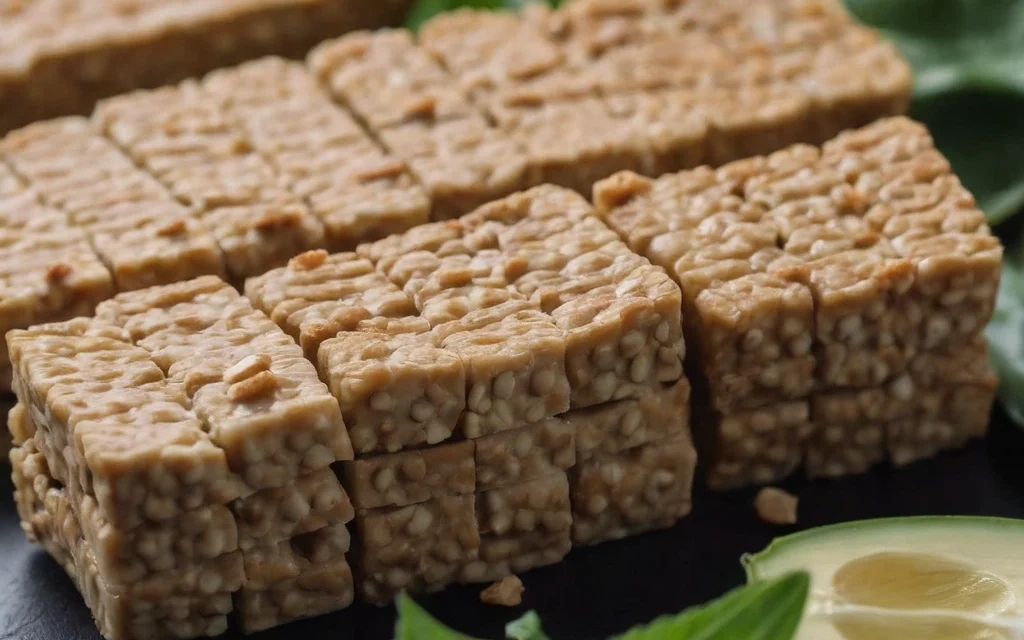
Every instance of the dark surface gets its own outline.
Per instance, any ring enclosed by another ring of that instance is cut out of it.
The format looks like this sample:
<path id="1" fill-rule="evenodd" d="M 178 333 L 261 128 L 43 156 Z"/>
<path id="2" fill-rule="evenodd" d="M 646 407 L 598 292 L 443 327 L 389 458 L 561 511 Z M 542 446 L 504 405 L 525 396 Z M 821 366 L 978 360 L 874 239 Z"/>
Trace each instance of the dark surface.
<path id="1" fill-rule="evenodd" d="M 501 639 L 503 624 L 529 608 L 537 609 L 554 640 L 597 640 L 641 622 L 708 600 L 745 581 L 737 558 L 743 553 L 762 549 L 774 537 L 798 528 L 773 528 L 759 522 L 750 506 L 753 490 L 718 496 L 697 488 L 694 513 L 670 530 L 573 551 L 563 563 L 528 573 L 523 578 L 526 588 L 524 607 L 515 610 L 484 606 L 476 600 L 480 587 L 458 587 L 420 600 L 433 614 L 462 631 L 490 639 Z M 989 439 L 901 470 L 882 467 L 862 476 L 833 481 L 807 482 L 796 478 L 785 486 L 800 495 L 800 528 L 860 518 L 925 514 L 967 514 L 1024 517 L 1024 436 L 997 410 Z M 0 616 L 0 637 L 33 640 L 98 640 L 89 613 L 68 578 L 45 553 L 24 541 L 10 494 L 10 479 L 0 481 Z M 391 639 L 395 610 L 358 605 L 344 612 L 297 623 L 250 637 L 260 640 L 295 638 Z"/>

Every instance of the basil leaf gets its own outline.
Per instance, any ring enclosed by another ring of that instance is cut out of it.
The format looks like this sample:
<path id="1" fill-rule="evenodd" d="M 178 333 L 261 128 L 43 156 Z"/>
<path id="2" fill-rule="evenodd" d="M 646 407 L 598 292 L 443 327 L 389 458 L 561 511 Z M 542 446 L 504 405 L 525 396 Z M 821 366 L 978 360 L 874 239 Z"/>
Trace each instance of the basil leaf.
<path id="1" fill-rule="evenodd" d="M 535 611 L 529 611 L 522 616 L 506 625 L 506 635 L 509 640 L 550 640 L 543 631 L 540 619 L 538 615 Z"/>
<path id="2" fill-rule="evenodd" d="M 710 604 L 689 609 L 678 615 L 659 618 L 648 625 L 635 628 L 610 640 L 789 640 L 794 636 L 800 621 L 809 590 L 809 573 L 797 572 L 770 581 L 756 582 L 732 591 Z"/>
<path id="3" fill-rule="evenodd" d="M 427 611 L 413 601 L 404 591 L 396 600 L 398 615 L 394 640 L 474 640 L 473 638 L 450 629 L 431 616 Z"/>

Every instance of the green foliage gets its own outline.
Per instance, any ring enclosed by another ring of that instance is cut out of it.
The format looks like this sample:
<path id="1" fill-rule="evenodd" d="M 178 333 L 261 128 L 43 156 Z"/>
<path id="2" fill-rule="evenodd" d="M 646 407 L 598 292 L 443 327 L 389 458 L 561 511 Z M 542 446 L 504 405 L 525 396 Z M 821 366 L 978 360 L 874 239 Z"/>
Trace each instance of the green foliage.
<path id="1" fill-rule="evenodd" d="M 947 155 L 960 178 L 974 194 L 987 217 L 1008 246 L 995 317 L 988 328 L 993 363 L 1000 377 L 1002 401 L 1008 413 L 1018 424 L 1024 425 L 1024 241 L 1019 220 L 1012 220 L 1024 211 L 1024 0 L 846 0 L 851 11 L 864 22 L 878 28 L 898 45 L 915 69 L 915 88 L 912 115 L 929 126 L 940 150 Z"/>
<path id="2" fill-rule="evenodd" d="M 707 605 L 691 608 L 677 615 L 661 617 L 648 625 L 638 627 L 609 640 L 790 640 L 796 632 L 809 591 L 809 576 L 805 571 L 785 575 L 773 580 L 757 582 L 736 589 Z M 395 640 L 474 640 L 447 627 L 432 617 L 409 597 L 403 593 L 397 600 L 398 617 Z M 539 616 L 531 611 L 506 626 L 507 640 L 549 640 L 542 630 Z"/>

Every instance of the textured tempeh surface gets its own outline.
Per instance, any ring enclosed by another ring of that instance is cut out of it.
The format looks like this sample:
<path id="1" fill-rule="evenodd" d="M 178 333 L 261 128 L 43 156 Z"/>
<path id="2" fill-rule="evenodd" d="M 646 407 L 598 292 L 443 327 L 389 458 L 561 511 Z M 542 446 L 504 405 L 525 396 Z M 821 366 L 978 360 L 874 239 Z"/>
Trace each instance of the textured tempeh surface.
<path id="1" fill-rule="evenodd" d="M 981 332 L 992 314 L 1003 252 L 970 195 L 953 174 L 922 125 L 894 117 L 837 136 L 820 148 L 802 145 L 712 169 L 704 168 L 651 179 L 623 172 L 596 185 L 595 198 L 601 217 L 637 251 L 666 268 L 682 289 L 685 327 L 699 406 L 707 408 L 694 430 L 711 485 L 725 487 L 779 479 L 804 461 L 811 476 L 860 472 L 886 458 L 900 465 L 984 433 L 995 385 Z"/>
<path id="2" fill-rule="evenodd" d="M 185 0 L 34 0 L 28 2 L 8 1 L 0 5 L 0 92 L 6 97 L 0 111 L 0 134 L 39 119 L 86 113 L 102 98 L 137 89 L 160 86 L 265 55 L 300 57 L 320 41 L 349 31 L 398 24 L 411 4 L 403 0 L 235 0 L 220 2 L 192 2 Z"/>
<path id="3" fill-rule="evenodd" d="M 885 459 L 901 465 L 984 433 L 995 386 L 981 332 L 991 314 L 1002 256 L 978 209 L 920 124 L 894 117 L 827 139 L 843 128 L 904 110 L 908 85 L 906 66 L 890 48 L 825 0 L 745 3 L 576 0 L 555 13 L 533 7 L 520 16 L 461 11 L 435 19 L 415 38 L 405 31 L 363 32 L 322 46 L 303 64 L 268 58 L 173 87 L 106 100 L 90 119 L 64 119 L 19 130 L 0 141 L 0 220 L 19 246 L 44 247 L 55 231 L 80 251 L 10 263 L 10 280 L 33 272 L 47 281 L 0 315 L 10 328 L 55 321 L 8 336 L 12 383 L 20 403 L 8 420 L 25 529 L 71 572 L 106 633 L 115 639 L 218 634 L 231 618 L 248 632 L 346 606 L 355 597 L 384 604 L 402 589 L 435 591 L 452 582 L 489 581 L 561 559 L 571 548 L 668 526 L 687 514 L 698 449 L 709 485 L 720 488 L 773 481 L 803 466 L 811 476 L 855 473 Z M 92 274 L 81 297 L 66 295 L 78 271 Z M 178 262 L 172 252 L 189 250 L 205 260 Z M 159 584 L 174 594 L 154 606 Z"/>
<path id="4" fill-rule="evenodd" d="M 793 142 L 821 143 L 845 127 L 904 111 L 909 89 L 909 70 L 890 45 L 852 22 L 834 0 L 652 2 L 576 0 L 555 13 L 532 7 L 522 15 L 461 11 L 435 18 L 416 35 L 403 30 L 361 31 L 321 45 L 303 63 L 268 57 L 162 88 L 106 97 L 150 84 L 141 78 L 163 72 L 162 85 L 261 51 L 296 54 L 318 37 L 374 23 L 374 16 L 391 16 L 404 1 L 236 0 L 214 8 L 198 3 L 132 3 L 132 10 L 113 11 L 108 0 L 45 1 L 11 7 L 0 32 L 26 37 L 27 54 L 4 57 L 28 65 L 11 76 L 61 85 L 39 96 L 76 94 L 74 113 L 86 113 L 100 99 L 91 119 L 61 118 L 10 132 L 0 143 L 0 267 L 17 305 L 0 309 L 0 326 L 17 329 L 85 314 L 114 293 L 211 274 L 227 276 L 236 286 L 308 249 L 346 250 L 427 222 L 461 216 L 490 201 L 541 183 L 561 184 L 588 196 L 593 183 L 621 169 L 651 176 L 773 151 Z M 555 322 L 573 334 L 567 375 L 576 376 L 615 313 L 644 322 L 636 305 L 590 316 L 551 284 L 546 291 L 568 305 Z M 574 392 L 574 403 L 598 403 L 642 392 L 659 375 L 653 340 L 642 349 L 636 372 L 649 371 L 653 380 L 631 383 L 627 361 Z M 453 320 L 503 294 L 492 290 L 485 300 L 467 298 L 431 279 L 426 292 L 407 291 L 430 322 Z M 540 238 L 579 239 L 583 230 L 555 222 L 503 241 L 502 248 Z M 966 231 L 980 223 L 968 213 L 944 218 L 931 213 L 913 222 Z M 908 222 L 888 211 L 873 211 L 869 225 L 894 230 Z M 941 342 L 945 324 L 975 322 L 966 316 L 934 318 L 928 340 Z M 948 250 L 918 237 L 908 250 L 923 256 Z M 94 22 L 81 36 L 47 16 L 55 11 L 79 29 Z M 0 351 L 0 386 L 7 384 L 6 355 Z M 98 86 L 115 77 L 124 85 L 109 93 Z M 533 246 L 523 246 L 524 259 L 536 258 Z M 932 275 L 938 287 L 946 276 L 939 270 Z M 485 232 L 473 242 L 496 241 Z"/>
<path id="5" fill-rule="evenodd" d="M 64 499 L 47 508 L 74 522 L 73 543 L 44 527 L 40 508 L 22 507 L 29 529 L 60 558 L 81 547 L 88 563 L 65 563 L 74 576 L 91 576 L 86 598 L 115 638 L 217 630 L 228 611 L 249 631 L 344 607 L 355 597 L 384 604 L 402 589 L 433 591 L 453 582 L 489 581 L 560 560 L 571 548 L 669 526 L 688 513 L 698 449 L 712 488 L 772 482 L 803 466 L 813 476 L 858 473 L 885 459 L 901 465 L 984 434 L 996 385 L 981 332 L 990 315 L 1002 252 L 920 124 L 891 118 L 838 137 L 823 147 L 796 145 L 771 154 L 651 179 L 624 171 L 596 185 L 594 206 L 570 189 L 546 184 L 487 204 L 461 219 L 424 224 L 339 254 L 310 250 L 247 282 L 244 296 L 213 275 L 126 293 L 98 305 L 97 316 L 12 332 L 8 341 L 19 405 L 9 418 L 15 464 L 45 478 Z M 232 591 L 224 606 L 194 597 Z M 143 603 L 163 593 L 172 612 Z M 968 323 L 956 310 L 972 302 Z"/>

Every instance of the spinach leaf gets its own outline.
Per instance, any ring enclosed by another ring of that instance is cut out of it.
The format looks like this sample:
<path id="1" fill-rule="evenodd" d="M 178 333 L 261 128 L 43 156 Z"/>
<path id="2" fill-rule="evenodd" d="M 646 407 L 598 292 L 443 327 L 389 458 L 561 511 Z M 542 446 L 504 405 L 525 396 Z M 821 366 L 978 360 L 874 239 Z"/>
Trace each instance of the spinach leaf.
<path id="1" fill-rule="evenodd" d="M 470 637 L 455 631 L 444 625 L 433 617 L 404 592 L 396 598 L 396 606 L 398 615 L 394 640 L 475 640 Z"/>
<path id="2" fill-rule="evenodd" d="M 808 594 L 810 577 L 805 571 L 781 576 L 773 580 L 756 582 L 733 590 L 709 604 L 691 608 L 675 616 L 664 616 L 645 626 L 640 626 L 610 640 L 791 640 L 799 624 Z M 475 640 L 444 626 L 404 593 L 395 600 L 398 611 L 395 640 Z M 548 640 L 541 627 L 539 616 L 531 611 L 506 626 L 506 635 L 511 640 Z"/>
<path id="3" fill-rule="evenodd" d="M 802 616 L 809 589 L 809 576 L 805 571 L 785 575 L 770 581 L 756 582 L 734 590 L 708 605 L 690 609 L 675 616 L 660 618 L 648 625 L 635 628 L 610 640 L 789 640 L 794 636 Z"/>
<path id="4" fill-rule="evenodd" d="M 550 640 L 543 631 L 540 619 L 538 615 L 535 611 L 530 611 L 519 618 L 506 625 L 506 635 L 509 640 Z"/>

